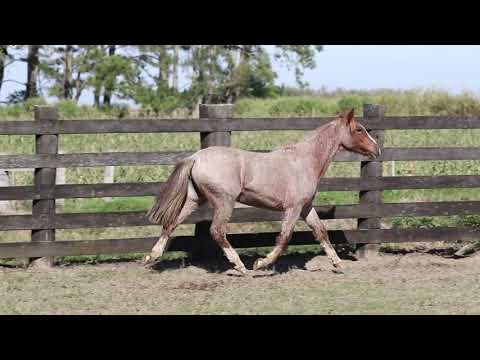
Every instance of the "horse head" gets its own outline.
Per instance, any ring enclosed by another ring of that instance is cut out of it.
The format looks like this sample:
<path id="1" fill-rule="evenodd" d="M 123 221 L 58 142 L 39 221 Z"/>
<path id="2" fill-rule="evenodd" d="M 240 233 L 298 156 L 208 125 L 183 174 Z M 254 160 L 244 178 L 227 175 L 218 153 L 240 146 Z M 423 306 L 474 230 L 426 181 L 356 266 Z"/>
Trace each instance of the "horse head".
<path id="1" fill-rule="evenodd" d="M 340 148 L 349 151 L 368 156 L 372 158 L 377 158 L 381 153 L 381 149 L 377 142 L 368 132 L 365 127 L 356 120 L 354 114 L 354 108 L 348 112 L 339 116 L 338 120 L 341 126 L 341 139 Z"/>

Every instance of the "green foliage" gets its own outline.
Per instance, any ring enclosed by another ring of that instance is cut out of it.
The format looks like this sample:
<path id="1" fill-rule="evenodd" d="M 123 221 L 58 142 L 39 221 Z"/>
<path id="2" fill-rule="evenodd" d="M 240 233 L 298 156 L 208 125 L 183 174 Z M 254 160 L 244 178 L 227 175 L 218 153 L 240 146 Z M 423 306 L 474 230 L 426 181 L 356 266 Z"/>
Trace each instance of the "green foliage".
<path id="1" fill-rule="evenodd" d="M 133 197 L 131 198 L 116 198 L 109 202 L 104 201 L 103 199 L 87 199 L 79 201 L 77 200 L 66 200 L 63 211 L 67 213 L 72 212 L 111 212 L 134 211 L 145 211 L 151 207 L 153 203 L 153 198 L 147 197 Z"/>
<path id="2" fill-rule="evenodd" d="M 434 218 L 430 217 L 405 217 L 403 218 L 397 218 L 393 219 L 392 223 L 395 227 L 406 228 L 412 228 L 429 229 L 434 228 L 436 227 L 435 220 Z"/>
<path id="3" fill-rule="evenodd" d="M 86 90 L 94 91 L 94 107 L 110 107 L 114 99 L 133 101 L 144 109 L 159 114 L 171 113 L 180 107 L 187 108 L 191 111 L 200 103 L 234 103 L 240 98 L 266 98 L 279 96 L 281 89 L 274 85 L 277 75 L 272 68 L 272 53 L 265 46 L 255 45 L 39 45 L 41 50 L 35 60 L 38 65 L 32 73 L 37 79 L 39 93 L 53 96 L 61 100 L 70 100 L 77 103 Z M 275 50 L 273 57 L 290 67 L 294 67 L 298 83 L 302 86 L 303 70 L 315 68 L 315 54 L 323 49 L 319 45 L 279 45 L 271 48 Z M 8 103 L 16 104 L 31 96 L 24 89 L 13 93 L 8 98 Z M 16 58 L 24 60 L 28 45 L 9 46 L 16 51 Z M 186 85 L 179 86 L 179 75 L 181 70 L 190 75 Z"/>
<path id="4" fill-rule="evenodd" d="M 277 88 L 278 94 L 289 94 L 273 99 L 258 99 L 254 101 L 250 99 L 240 99 L 236 104 L 236 111 L 238 116 L 243 116 L 247 113 L 251 116 L 288 116 L 312 113 L 331 116 L 337 113 L 354 107 L 358 115 L 362 113 L 362 108 L 364 103 L 373 103 L 383 105 L 387 108 L 387 115 L 396 116 L 421 115 L 474 116 L 480 116 L 480 98 L 468 92 L 457 95 L 453 95 L 441 90 L 417 89 L 404 91 L 388 90 L 364 91 L 348 91 L 340 90 L 328 93 L 322 91 L 302 90 L 287 88 Z"/>
<path id="5" fill-rule="evenodd" d="M 461 226 L 475 228 L 480 228 L 480 216 L 478 215 L 469 215 L 465 216 L 459 217 L 457 221 L 460 227 Z"/>
<path id="6" fill-rule="evenodd" d="M 323 47 L 319 45 L 277 45 L 276 48 L 275 59 L 285 61 L 288 66 L 295 66 L 295 75 L 297 83 L 301 88 L 306 88 L 309 84 L 303 81 L 304 69 L 314 69 L 316 65 L 315 60 L 315 53 L 323 50 Z"/>
<path id="7" fill-rule="evenodd" d="M 367 97 L 359 96 L 346 96 L 341 99 L 338 103 L 338 107 L 341 112 L 347 111 L 351 109 L 354 109 L 356 114 L 358 115 L 363 113 L 363 105 L 368 103 L 370 102 L 368 98 Z"/>

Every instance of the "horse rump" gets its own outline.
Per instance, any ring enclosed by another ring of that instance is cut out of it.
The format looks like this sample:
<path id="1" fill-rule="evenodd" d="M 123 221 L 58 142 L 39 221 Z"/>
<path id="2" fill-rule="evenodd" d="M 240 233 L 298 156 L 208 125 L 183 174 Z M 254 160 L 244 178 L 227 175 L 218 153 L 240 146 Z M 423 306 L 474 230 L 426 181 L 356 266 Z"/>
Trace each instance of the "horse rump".
<path id="1" fill-rule="evenodd" d="M 163 227 L 168 227 L 174 224 L 178 218 L 187 198 L 189 179 L 190 181 L 191 171 L 196 160 L 192 158 L 188 158 L 178 163 L 170 177 L 164 185 L 161 195 L 157 199 L 153 206 L 147 214 L 147 217 L 150 222 L 156 224 L 163 225 Z"/>

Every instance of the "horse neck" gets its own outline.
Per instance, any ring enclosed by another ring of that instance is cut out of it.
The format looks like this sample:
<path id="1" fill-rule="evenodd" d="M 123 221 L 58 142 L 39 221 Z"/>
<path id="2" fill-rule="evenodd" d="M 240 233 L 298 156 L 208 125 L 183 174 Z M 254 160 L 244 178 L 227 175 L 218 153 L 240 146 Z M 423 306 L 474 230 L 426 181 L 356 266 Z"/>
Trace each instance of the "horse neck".
<path id="1" fill-rule="evenodd" d="M 334 121 L 315 130 L 313 134 L 299 146 L 302 147 L 306 150 L 307 156 L 312 162 L 312 167 L 317 177 L 317 182 L 324 175 L 339 149 L 340 145 L 340 140 L 338 130 L 338 124 Z"/>

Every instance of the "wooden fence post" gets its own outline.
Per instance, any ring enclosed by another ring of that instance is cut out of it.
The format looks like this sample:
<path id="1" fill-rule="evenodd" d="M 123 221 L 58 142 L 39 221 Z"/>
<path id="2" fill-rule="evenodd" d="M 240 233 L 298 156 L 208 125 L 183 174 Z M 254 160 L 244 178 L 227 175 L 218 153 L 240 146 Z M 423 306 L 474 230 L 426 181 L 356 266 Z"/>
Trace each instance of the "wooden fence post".
<path id="1" fill-rule="evenodd" d="M 379 177 L 383 176 L 383 162 L 372 162 L 368 161 L 361 163 L 361 177 L 366 178 Z M 365 119 L 375 119 L 379 121 L 383 119 L 385 111 L 385 107 L 381 105 L 375 105 L 365 104 L 363 110 Z M 360 191 L 359 204 L 378 204 L 382 203 L 382 191 Z M 358 244 L 356 250 L 356 257 L 359 259 L 366 259 L 369 255 L 373 255 L 379 251 L 379 245 L 373 244 Z M 358 218 L 358 230 L 377 229 L 381 229 L 381 218 Z M 383 149 L 384 141 L 384 130 L 375 130 L 369 132 L 377 141 L 380 147 Z"/>
<path id="2" fill-rule="evenodd" d="M 36 154 L 58 154 L 58 135 L 36 135 Z M 55 199 L 43 199 L 41 200 L 33 200 L 32 215 L 37 218 L 52 218 L 55 214 Z M 56 182 L 56 168 L 35 168 L 34 173 L 34 183 L 35 187 L 42 186 L 49 186 L 54 187 Z M 46 124 L 58 120 L 58 114 L 56 108 L 44 106 L 37 106 L 35 109 L 35 120 Z M 31 237 L 31 242 L 38 242 L 55 241 L 55 229 L 41 229 L 39 230 L 32 230 Z M 53 257 L 30 259 L 29 261 L 31 266 L 48 267 L 53 266 L 54 261 Z"/>
<path id="3" fill-rule="evenodd" d="M 223 256 L 223 253 L 220 248 L 211 237 L 210 232 L 211 221 L 205 221 L 196 224 L 195 229 L 195 242 L 192 246 L 190 255 L 193 260 L 201 260 L 217 258 Z M 233 105 L 209 105 L 199 104 L 199 117 L 200 121 L 210 119 L 233 118 Z M 208 133 L 200 133 L 201 145 L 202 149 L 214 146 L 218 146 L 231 147 L 231 132 L 210 132 Z"/>

